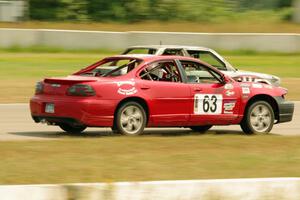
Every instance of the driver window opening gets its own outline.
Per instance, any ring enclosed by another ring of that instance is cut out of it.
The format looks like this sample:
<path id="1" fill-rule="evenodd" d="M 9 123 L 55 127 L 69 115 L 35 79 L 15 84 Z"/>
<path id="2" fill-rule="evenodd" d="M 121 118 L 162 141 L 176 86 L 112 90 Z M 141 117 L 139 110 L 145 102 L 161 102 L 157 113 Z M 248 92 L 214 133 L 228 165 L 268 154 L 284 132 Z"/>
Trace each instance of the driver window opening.
<path id="1" fill-rule="evenodd" d="M 188 83 L 202 83 L 207 84 L 220 83 L 221 78 L 220 75 L 211 70 L 204 66 L 199 63 L 194 62 L 190 61 L 180 61 L 182 65 L 187 76 L 187 79 Z"/>
<path id="2" fill-rule="evenodd" d="M 151 64 L 147 67 L 142 70 L 140 74 L 141 79 L 145 80 L 156 81 L 176 82 L 181 82 L 180 74 L 177 67 L 174 62 L 170 61 L 166 61 L 168 62 L 156 62 Z"/>

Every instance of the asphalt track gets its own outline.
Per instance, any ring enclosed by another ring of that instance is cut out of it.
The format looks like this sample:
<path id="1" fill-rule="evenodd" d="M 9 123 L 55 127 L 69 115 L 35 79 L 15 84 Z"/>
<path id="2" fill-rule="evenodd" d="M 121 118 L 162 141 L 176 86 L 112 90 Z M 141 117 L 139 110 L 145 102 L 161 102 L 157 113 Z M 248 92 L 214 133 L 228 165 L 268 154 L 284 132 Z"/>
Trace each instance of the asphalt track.
<path id="1" fill-rule="evenodd" d="M 44 124 L 37 124 L 33 122 L 30 115 L 29 108 L 29 104 L 0 104 L 0 141 L 15 140 L 33 140 L 56 139 L 60 139 L 64 138 L 68 135 L 55 126 L 48 126 Z M 300 101 L 295 102 L 295 108 L 294 117 L 292 122 L 274 125 L 273 129 L 271 133 L 273 134 L 286 136 L 289 135 L 300 135 Z M 180 128 L 150 128 L 145 130 L 145 134 L 162 135 L 187 135 L 191 133 L 190 129 Z M 238 125 L 233 125 L 229 126 L 220 126 L 212 128 L 210 132 L 212 134 L 243 134 L 243 133 Z M 108 136 L 112 134 L 109 128 L 87 128 L 85 137 L 101 137 Z M 77 136 L 70 136 L 73 137 L 79 137 Z"/>

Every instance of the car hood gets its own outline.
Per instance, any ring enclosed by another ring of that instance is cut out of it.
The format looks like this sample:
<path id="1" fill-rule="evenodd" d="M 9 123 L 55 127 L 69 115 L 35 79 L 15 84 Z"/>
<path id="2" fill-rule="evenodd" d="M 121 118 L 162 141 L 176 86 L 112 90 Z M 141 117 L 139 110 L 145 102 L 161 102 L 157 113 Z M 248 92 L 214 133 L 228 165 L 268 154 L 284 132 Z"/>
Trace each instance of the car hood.
<path id="1" fill-rule="evenodd" d="M 280 78 L 276 76 L 268 74 L 255 72 L 240 70 L 236 70 L 238 71 L 221 71 L 225 74 L 231 77 L 244 76 L 254 76 L 264 79 L 275 79 L 280 80 Z"/>

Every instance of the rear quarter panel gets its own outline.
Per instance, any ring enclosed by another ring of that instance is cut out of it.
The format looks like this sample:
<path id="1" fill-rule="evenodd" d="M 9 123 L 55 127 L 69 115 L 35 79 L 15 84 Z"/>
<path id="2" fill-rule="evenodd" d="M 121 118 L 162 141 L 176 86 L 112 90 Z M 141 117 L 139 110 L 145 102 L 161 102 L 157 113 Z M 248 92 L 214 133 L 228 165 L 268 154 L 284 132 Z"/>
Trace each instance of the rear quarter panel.
<path id="1" fill-rule="evenodd" d="M 95 90 L 98 98 L 107 100 L 108 105 L 103 105 L 103 108 L 108 108 L 112 111 L 109 113 L 113 115 L 119 103 L 125 99 L 133 97 L 137 97 L 143 99 L 146 101 L 152 97 L 145 96 L 145 95 L 141 89 L 142 84 L 136 79 L 121 79 L 115 78 L 117 79 L 106 82 L 94 82 L 90 84 Z"/>

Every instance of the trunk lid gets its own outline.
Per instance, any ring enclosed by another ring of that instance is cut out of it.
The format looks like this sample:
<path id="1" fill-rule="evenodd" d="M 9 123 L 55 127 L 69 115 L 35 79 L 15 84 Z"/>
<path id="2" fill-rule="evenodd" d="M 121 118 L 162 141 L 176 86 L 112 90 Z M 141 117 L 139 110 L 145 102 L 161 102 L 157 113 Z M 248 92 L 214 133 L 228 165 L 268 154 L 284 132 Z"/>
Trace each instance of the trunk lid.
<path id="1" fill-rule="evenodd" d="M 43 92 L 44 94 L 59 95 L 66 95 L 66 93 L 69 87 L 75 84 L 83 83 L 94 82 L 98 81 L 101 79 L 98 77 L 93 77 L 75 76 L 66 76 L 68 77 L 59 78 L 61 77 L 48 78 L 44 79 L 44 85 Z"/>
<path id="2" fill-rule="evenodd" d="M 85 82 L 94 82 L 99 80 L 101 78 L 96 77 L 92 77 L 76 76 L 69 76 L 65 77 L 62 77 L 64 78 L 58 77 L 48 78 L 44 79 L 44 83 L 55 84 L 69 84 L 67 85 L 73 84 Z"/>

